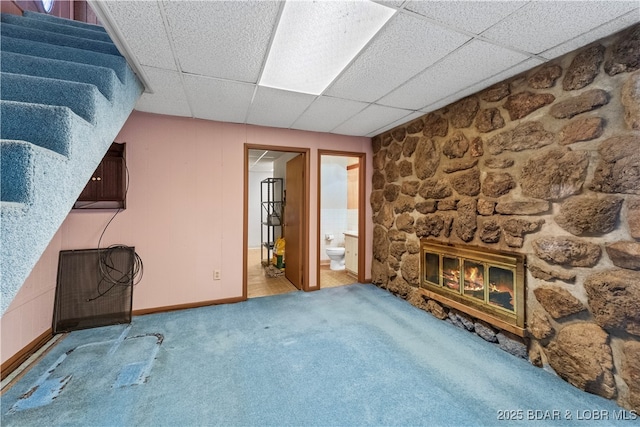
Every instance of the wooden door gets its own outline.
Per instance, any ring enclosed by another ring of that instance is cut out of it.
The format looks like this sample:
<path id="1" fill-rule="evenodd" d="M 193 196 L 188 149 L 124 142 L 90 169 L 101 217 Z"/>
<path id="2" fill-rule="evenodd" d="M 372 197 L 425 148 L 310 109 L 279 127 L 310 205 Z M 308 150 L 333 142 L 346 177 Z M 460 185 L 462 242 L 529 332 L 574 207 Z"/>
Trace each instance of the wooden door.
<path id="1" fill-rule="evenodd" d="M 285 277 L 297 288 L 303 290 L 303 269 L 304 263 L 303 256 L 303 222 L 305 217 L 304 206 L 304 185 L 305 181 L 304 170 L 304 155 L 299 155 L 288 161 L 286 165 L 286 180 L 285 184 L 286 192 L 286 203 L 284 211 L 285 263 Z"/>
<path id="2" fill-rule="evenodd" d="M 98 195 L 97 176 L 101 176 L 101 165 L 100 163 L 93 173 L 91 177 L 85 187 L 82 191 L 78 198 L 78 201 L 86 201 L 90 202 L 97 201 Z"/>
<path id="3" fill-rule="evenodd" d="M 108 156 L 103 159 L 101 166 L 102 169 L 100 175 L 101 179 L 98 183 L 99 190 L 98 193 L 98 200 L 124 200 L 126 187 L 125 180 L 125 170 L 124 159 L 121 157 Z"/>

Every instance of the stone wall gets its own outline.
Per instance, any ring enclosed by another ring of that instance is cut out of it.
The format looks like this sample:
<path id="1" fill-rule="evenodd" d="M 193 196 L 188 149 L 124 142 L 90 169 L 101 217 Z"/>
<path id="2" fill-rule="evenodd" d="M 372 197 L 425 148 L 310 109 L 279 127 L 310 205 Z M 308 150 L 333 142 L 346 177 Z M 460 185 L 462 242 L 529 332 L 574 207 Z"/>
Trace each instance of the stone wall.
<path id="1" fill-rule="evenodd" d="M 466 328 L 541 367 L 551 368 L 562 378 L 581 389 L 615 400 L 625 408 L 640 409 L 640 70 L 640 25 L 599 41 L 373 138 L 373 190 L 370 200 L 374 214 L 372 282 L 445 320 Z M 426 298 L 420 289 L 420 238 L 526 253 L 527 263 L 527 338 L 523 340 Z"/>

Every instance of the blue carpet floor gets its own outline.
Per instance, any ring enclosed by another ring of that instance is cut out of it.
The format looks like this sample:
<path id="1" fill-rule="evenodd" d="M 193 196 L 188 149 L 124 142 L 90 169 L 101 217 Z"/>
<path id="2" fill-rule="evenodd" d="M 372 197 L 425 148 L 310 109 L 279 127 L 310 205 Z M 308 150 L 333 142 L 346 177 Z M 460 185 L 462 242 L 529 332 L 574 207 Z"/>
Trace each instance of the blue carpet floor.
<path id="1" fill-rule="evenodd" d="M 474 335 L 439 320 L 372 285 L 354 285 L 307 293 L 300 292 L 254 299 L 240 303 L 136 317 L 131 324 L 71 332 L 2 396 L 2 425 L 155 426 L 236 425 L 258 426 L 271 425 L 418 425 L 431 426 L 512 425 L 630 425 L 629 421 L 615 421 L 614 416 L 622 411 L 614 402 L 580 391 L 559 378 L 501 350 Z M 586 421 L 596 412 L 609 415 L 610 420 Z"/>

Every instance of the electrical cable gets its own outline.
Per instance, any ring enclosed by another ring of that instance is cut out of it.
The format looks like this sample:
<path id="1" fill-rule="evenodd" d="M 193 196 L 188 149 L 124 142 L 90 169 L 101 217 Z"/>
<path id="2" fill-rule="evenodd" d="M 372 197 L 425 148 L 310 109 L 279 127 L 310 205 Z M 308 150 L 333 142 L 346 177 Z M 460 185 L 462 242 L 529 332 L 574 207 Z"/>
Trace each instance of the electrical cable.
<path id="1" fill-rule="evenodd" d="M 87 301 L 93 301 L 104 296 L 116 287 L 132 287 L 138 284 L 142 279 L 144 267 L 141 257 L 134 250 L 133 255 L 133 262 L 130 268 L 124 271 L 115 267 L 114 257 L 123 250 L 132 249 L 128 245 L 115 244 L 101 250 L 101 245 L 104 234 L 114 219 L 123 210 L 119 207 L 105 226 L 98 241 L 98 251 L 99 255 L 98 266 L 100 275 L 100 279 L 97 285 L 97 289 L 98 295 L 92 298 L 87 299 Z M 126 159 L 123 158 L 126 176 L 126 182 L 124 196 L 125 201 L 129 188 L 129 171 L 126 163 Z M 101 290 L 105 285 L 109 287 L 105 291 Z"/>

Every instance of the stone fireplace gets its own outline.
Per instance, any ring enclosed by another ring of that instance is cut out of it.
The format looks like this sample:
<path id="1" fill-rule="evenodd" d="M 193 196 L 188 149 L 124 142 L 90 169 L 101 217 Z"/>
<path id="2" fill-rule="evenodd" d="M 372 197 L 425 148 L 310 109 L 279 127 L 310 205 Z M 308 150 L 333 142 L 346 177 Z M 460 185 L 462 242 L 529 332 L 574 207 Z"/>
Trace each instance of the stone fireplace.
<path id="1" fill-rule="evenodd" d="M 626 30 L 561 56 L 379 135 L 373 138 L 372 181 L 373 243 L 372 282 L 441 319 L 473 333 L 511 353 L 556 374 L 576 387 L 617 401 L 623 407 L 640 411 L 640 23 Z"/>
<path id="2" fill-rule="evenodd" d="M 421 275 L 420 286 L 426 296 L 497 327 L 523 337 L 525 336 L 525 257 L 521 254 L 497 251 L 478 247 L 463 245 L 444 244 L 424 238 L 421 242 Z"/>

